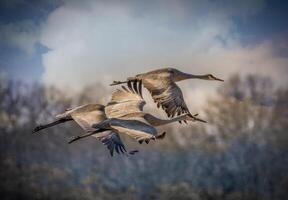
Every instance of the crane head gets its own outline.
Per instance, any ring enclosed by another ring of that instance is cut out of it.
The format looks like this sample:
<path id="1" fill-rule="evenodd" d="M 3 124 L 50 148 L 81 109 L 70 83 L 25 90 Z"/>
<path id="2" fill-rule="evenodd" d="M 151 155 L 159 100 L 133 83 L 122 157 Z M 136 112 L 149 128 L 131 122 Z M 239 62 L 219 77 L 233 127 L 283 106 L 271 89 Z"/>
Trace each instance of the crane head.
<path id="1" fill-rule="evenodd" d="M 216 77 L 211 74 L 208 74 L 203 76 L 205 78 L 203 79 L 209 80 L 223 81 L 221 82 L 225 81 L 224 80 Z"/>
<path id="2" fill-rule="evenodd" d="M 208 80 L 225 81 L 221 79 L 216 77 L 211 74 L 201 75 L 195 75 L 187 73 L 185 73 L 174 68 L 167 68 L 166 70 L 173 81 L 174 80 L 176 82 L 188 79 L 199 79 Z"/>

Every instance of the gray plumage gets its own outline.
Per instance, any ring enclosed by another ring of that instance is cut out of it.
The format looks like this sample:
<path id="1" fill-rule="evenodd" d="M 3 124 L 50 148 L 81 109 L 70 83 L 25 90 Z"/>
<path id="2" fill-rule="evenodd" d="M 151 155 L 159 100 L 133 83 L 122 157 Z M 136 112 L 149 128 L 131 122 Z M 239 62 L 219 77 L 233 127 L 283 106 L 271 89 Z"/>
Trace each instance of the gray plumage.
<path id="1" fill-rule="evenodd" d="M 150 114 L 144 112 L 143 108 L 146 103 L 143 98 L 141 94 L 141 87 L 139 87 L 128 85 L 128 88 L 122 85 L 122 89 L 118 89 L 113 92 L 111 100 L 105 107 L 105 112 L 108 119 L 95 124 L 91 127 L 98 129 L 104 128 L 105 129 L 111 129 L 118 132 L 127 134 L 134 138 L 141 143 L 144 141 L 148 143 L 152 139 L 156 139 L 160 135 L 154 127 L 155 127 L 181 120 L 194 121 L 196 120 L 206 122 L 195 117 L 190 114 L 186 114 L 172 119 L 166 120 L 160 119 Z"/>
<path id="2" fill-rule="evenodd" d="M 174 117 L 175 115 L 179 115 L 187 113 L 191 114 L 184 100 L 183 95 L 181 90 L 176 83 L 177 82 L 183 80 L 190 79 L 194 79 L 213 80 L 224 81 L 221 79 L 217 78 L 210 74 L 204 75 L 194 75 L 185 73 L 173 68 L 164 68 L 137 75 L 133 77 L 129 77 L 126 81 L 115 81 L 110 85 L 116 85 L 125 83 L 129 86 L 135 88 L 140 88 L 142 84 L 150 93 L 154 101 L 157 105 L 157 108 L 161 106 L 166 113 L 168 117 Z M 135 84 L 138 83 L 138 86 Z"/>
<path id="3" fill-rule="evenodd" d="M 163 138 L 165 134 L 158 134 L 155 127 L 182 120 L 196 121 L 195 120 L 206 122 L 190 114 L 186 114 L 172 119 L 166 120 L 160 119 L 142 111 L 145 104 L 145 102 L 141 95 L 141 87 L 134 88 L 130 84 L 128 88 L 122 86 L 122 89 L 118 89 L 113 92 L 110 102 L 106 106 L 98 104 L 90 104 L 84 105 L 68 110 L 63 113 L 56 116 L 57 120 L 49 124 L 37 126 L 34 131 L 37 132 L 40 130 L 68 121 L 73 120 L 82 127 L 86 134 L 73 137 L 69 143 L 71 143 L 75 141 L 92 135 L 105 144 L 110 151 L 112 156 L 114 149 L 117 153 L 121 152 L 123 153 L 127 151 L 120 137 L 119 134 L 126 134 L 134 138 L 141 144 L 144 140 L 147 144 L 151 140 L 159 139 Z M 130 155 L 138 151 L 131 151 Z"/>
<path id="4" fill-rule="evenodd" d="M 126 134 L 134 138 L 141 144 L 144 140 L 147 144 L 151 139 L 155 140 L 156 138 L 160 139 L 164 137 L 166 133 L 158 134 L 155 127 L 178 121 L 197 121 L 206 122 L 193 115 L 191 115 L 184 100 L 182 92 L 175 82 L 190 78 L 198 78 L 210 80 L 221 80 L 209 74 L 200 76 L 188 74 L 184 73 L 172 68 L 166 68 L 136 75 L 124 82 L 114 82 L 113 85 L 127 83 L 128 88 L 124 87 L 113 92 L 110 102 L 106 106 L 98 104 L 89 104 L 66 110 L 65 112 L 56 116 L 57 120 L 47 124 L 38 126 L 34 130 L 34 132 L 72 120 L 82 127 L 86 134 L 78 136 L 72 138 L 69 143 L 92 135 L 105 144 L 113 156 L 114 149 L 117 153 L 126 152 L 125 147 L 121 139 L 119 134 Z M 178 117 L 168 120 L 164 120 L 143 112 L 143 107 L 145 102 L 142 96 L 142 83 L 148 89 L 157 105 L 162 107 L 169 117 L 174 117 L 176 113 Z M 132 151 L 131 154 L 138 151 Z"/>
<path id="5" fill-rule="evenodd" d="M 69 121 L 75 121 L 86 133 L 91 135 L 103 143 L 107 147 L 112 157 L 115 150 L 118 153 L 123 153 L 127 151 L 118 133 L 110 130 L 102 130 L 99 132 L 92 128 L 92 124 L 100 122 L 106 119 L 105 110 L 104 112 L 105 106 L 98 104 L 87 104 L 85 105 L 79 106 L 75 108 L 68 109 L 63 113 L 56 116 L 57 120 L 51 123 L 44 125 L 40 125 L 35 128 L 33 132 L 37 132 L 43 129 L 62 123 Z M 78 136 L 72 138 L 71 142 L 80 137 Z"/>

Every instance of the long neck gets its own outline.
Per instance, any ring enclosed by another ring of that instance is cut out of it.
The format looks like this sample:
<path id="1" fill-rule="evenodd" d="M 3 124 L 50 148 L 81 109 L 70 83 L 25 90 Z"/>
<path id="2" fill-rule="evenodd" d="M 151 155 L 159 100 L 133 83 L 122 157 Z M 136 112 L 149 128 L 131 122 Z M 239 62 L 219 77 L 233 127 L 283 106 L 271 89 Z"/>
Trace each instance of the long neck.
<path id="1" fill-rule="evenodd" d="M 143 117 L 153 126 L 160 126 L 175 122 L 185 120 L 186 116 L 184 115 L 176 117 L 172 119 L 164 120 L 166 119 L 161 119 L 157 118 L 152 115 L 148 114 L 147 114 Z"/>
<path id="2" fill-rule="evenodd" d="M 189 79 L 207 79 L 207 75 L 197 75 L 189 74 L 185 74 L 186 78 Z"/>
<path id="3" fill-rule="evenodd" d="M 180 81 L 190 79 L 202 79 L 206 80 L 207 79 L 207 75 L 196 75 L 185 73 L 184 73 L 179 76 L 174 77 L 175 82 L 176 81 Z"/>

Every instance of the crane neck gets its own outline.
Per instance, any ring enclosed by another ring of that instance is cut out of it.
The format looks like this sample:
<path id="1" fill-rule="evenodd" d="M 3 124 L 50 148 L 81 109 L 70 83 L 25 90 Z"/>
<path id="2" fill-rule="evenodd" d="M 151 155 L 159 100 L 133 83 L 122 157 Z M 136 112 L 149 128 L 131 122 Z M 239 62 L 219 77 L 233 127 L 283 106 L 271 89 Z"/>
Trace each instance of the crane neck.
<path id="1" fill-rule="evenodd" d="M 183 115 L 176 117 L 172 119 L 160 119 L 149 114 L 145 114 L 144 118 L 145 118 L 148 123 L 149 123 L 153 126 L 160 126 L 168 124 L 175 122 L 184 120 L 186 119 L 186 115 Z"/>
<path id="2" fill-rule="evenodd" d="M 184 75 L 186 79 L 207 79 L 207 75 L 198 75 L 190 74 L 186 74 Z"/>
<path id="3" fill-rule="evenodd" d="M 179 74 L 173 77 L 174 81 L 178 82 L 179 81 L 190 79 L 201 79 L 206 80 L 208 79 L 207 75 L 197 75 L 185 73 L 180 73 L 182 74 Z"/>

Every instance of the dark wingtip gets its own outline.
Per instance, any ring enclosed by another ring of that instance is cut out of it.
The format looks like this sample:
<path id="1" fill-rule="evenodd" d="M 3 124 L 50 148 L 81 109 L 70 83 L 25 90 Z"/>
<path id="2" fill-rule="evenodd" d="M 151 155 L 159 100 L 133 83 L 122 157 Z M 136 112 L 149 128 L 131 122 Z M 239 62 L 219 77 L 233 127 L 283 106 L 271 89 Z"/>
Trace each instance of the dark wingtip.
<path id="1" fill-rule="evenodd" d="M 139 95 L 139 93 L 137 81 L 133 81 L 133 88 L 135 92 L 135 93 Z"/>
<path id="2" fill-rule="evenodd" d="M 142 99 L 143 99 L 142 90 L 142 80 L 140 80 L 138 85 L 139 89 L 139 92 Z"/>
<path id="3" fill-rule="evenodd" d="M 119 145 L 119 148 L 122 153 L 125 153 L 126 151 L 125 146 L 123 145 Z"/>
<path id="4" fill-rule="evenodd" d="M 132 82 L 129 80 L 127 83 L 127 85 L 130 91 L 134 93 L 132 86 Z"/>
<path id="5" fill-rule="evenodd" d="M 167 132 L 163 132 L 162 134 L 156 136 L 156 139 L 163 139 L 165 137 L 166 133 Z"/>
<path id="6" fill-rule="evenodd" d="M 137 150 L 131 150 L 133 151 L 129 151 L 130 156 L 131 155 L 135 155 L 133 154 L 140 152 Z"/>

